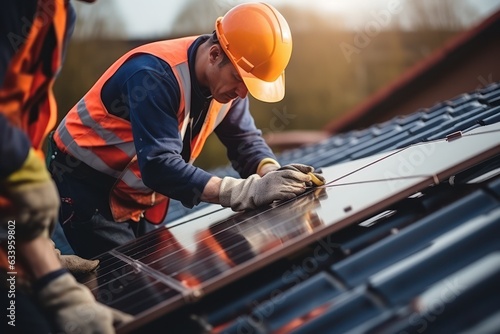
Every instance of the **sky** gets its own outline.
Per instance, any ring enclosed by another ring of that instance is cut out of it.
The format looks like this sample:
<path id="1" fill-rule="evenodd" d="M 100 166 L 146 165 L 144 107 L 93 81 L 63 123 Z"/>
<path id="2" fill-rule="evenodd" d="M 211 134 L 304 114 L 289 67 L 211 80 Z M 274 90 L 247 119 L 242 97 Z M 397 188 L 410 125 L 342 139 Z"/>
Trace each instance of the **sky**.
<path id="1" fill-rule="evenodd" d="M 172 25 L 176 17 L 188 1 L 184 0 L 101 0 L 89 6 L 99 6 L 100 2 L 114 1 L 115 5 L 119 12 L 117 14 L 125 23 L 124 30 L 124 35 L 129 38 L 152 38 L 161 36 L 170 33 L 169 29 Z M 397 3 L 403 0 L 284 0 L 266 0 L 267 3 L 277 6 L 285 4 L 300 6 L 307 6 L 307 8 L 317 9 L 320 13 L 331 13 L 341 15 L 348 17 L 351 24 L 351 28 L 355 28 L 361 24 L 362 16 L 356 14 L 363 13 L 369 13 L 382 8 L 386 8 L 391 3 Z M 500 9 L 500 0 L 467 0 L 478 13 L 482 19 L 496 10 Z M 237 4 L 243 2 L 250 2 L 252 1 L 225 0 L 225 4 Z"/>

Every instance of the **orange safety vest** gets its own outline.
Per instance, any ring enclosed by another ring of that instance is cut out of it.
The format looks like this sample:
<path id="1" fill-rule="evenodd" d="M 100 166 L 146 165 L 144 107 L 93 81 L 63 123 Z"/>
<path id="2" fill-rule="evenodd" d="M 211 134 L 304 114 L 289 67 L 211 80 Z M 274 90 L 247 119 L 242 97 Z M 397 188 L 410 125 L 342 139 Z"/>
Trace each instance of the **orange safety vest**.
<path id="1" fill-rule="evenodd" d="M 55 0 L 44 0 L 38 2 L 34 18 L 30 29 L 25 36 L 12 36 L 16 42 L 23 42 L 11 60 L 7 69 L 3 84 L 0 88 L 0 112 L 4 113 L 10 122 L 25 132 L 30 139 L 32 146 L 43 160 L 42 144 L 47 134 L 55 125 L 57 117 L 57 107 L 53 92 L 53 86 L 55 78 L 62 64 L 62 57 L 67 21 L 67 13 L 65 1 Z M 42 51 L 48 39 L 54 41 L 51 57 L 42 57 Z M 7 261 L 7 250 L 0 248 L 0 267 L 9 268 Z M 10 203 L 6 198 L 0 196 L 0 210 L 6 210 Z M 21 266 L 15 266 L 19 277 L 26 275 Z"/>
<path id="2" fill-rule="evenodd" d="M 31 140 L 32 145 L 43 159 L 42 145 L 47 134 L 55 126 L 57 118 L 57 109 L 53 89 L 54 80 L 62 64 L 62 56 L 67 20 L 67 14 L 65 1 L 55 0 L 38 1 L 36 13 L 30 30 L 27 36 L 12 36 L 13 40 L 24 42 L 18 51 L 13 57 L 7 70 L 3 85 L 0 89 L 0 111 L 5 113 L 10 122 L 24 131 Z M 51 57 L 42 57 L 43 47 L 52 36 L 55 42 Z"/>
<path id="3" fill-rule="evenodd" d="M 190 121 L 191 85 L 190 73 L 188 63 L 188 49 L 197 37 L 188 37 L 175 40 L 169 40 L 152 43 L 141 46 L 125 54 L 119 59 L 107 70 L 90 90 L 69 112 L 57 128 L 54 135 L 54 140 L 59 149 L 81 161 L 98 171 L 117 179 L 111 191 L 109 203 L 113 219 L 118 222 L 129 220 L 138 221 L 146 209 L 160 209 L 156 214 L 154 223 L 161 223 L 168 207 L 166 196 L 155 192 L 143 184 L 138 163 L 131 126 L 129 121 L 109 113 L 101 100 L 101 91 L 103 86 L 125 61 L 135 55 L 143 53 L 151 54 L 163 60 L 169 64 L 179 84 L 181 96 L 180 105 L 177 112 L 178 122 L 178 129 L 183 139 Z M 222 104 L 212 99 L 200 133 L 191 140 L 190 164 L 199 155 L 208 136 L 224 118 L 232 103 Z"/>

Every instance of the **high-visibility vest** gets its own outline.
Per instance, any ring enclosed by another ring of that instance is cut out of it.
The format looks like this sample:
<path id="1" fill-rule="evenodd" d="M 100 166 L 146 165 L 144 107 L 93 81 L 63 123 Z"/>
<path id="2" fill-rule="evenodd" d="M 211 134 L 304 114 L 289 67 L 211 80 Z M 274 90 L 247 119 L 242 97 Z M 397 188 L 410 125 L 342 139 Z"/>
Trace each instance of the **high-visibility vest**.
<path id="1" fill-rule="evenodd" d="M 188 49 L 197 37 L 188 37 L 175 40 L 162 41 L 143 45 L 127 53 L 119 59 L 107 70 L 90 90 L 69 112 L 57 128 L 54 135 L 54 139 L 58 148 L 67 153 L 98 171 L 118 179 L 111 191 L 109 204 L 114 220 L 118 222 L 129 220 L 138 221 L 145 210 L 160 206 L 165 206 L 166 196 L 155 192 L 143 184 L 137 158 L 131 126 L 129 121 L 108 112 L 101 98 L 101 91 L 104 84 L 119 68 L 126 61 L 131 57 L 138 54 L 151 54 L 163 60 L 169 64 L 179 84 L 181 96 L 179 108 L 177 112 L 178 124 L 178 129 L 183 139 L 191 117 L 191 82 L 188 61 Z M 208 136 L 224 118 L 232 103 L 222 104 L 212 99 L 200 133 L 191 140 L 191 149 L 190 164 L 194 161 L 199 154 Z M 147 89 L 147 82 L 143 88 Z"/>
<path id="2" fill-rule="evenodd" d="M 53 91 L 54 80 L 61 66 L 67 22 L 67 13 L 65 1 L 55 0 L 38 1 L 36 12 L 29 31 L 22 31 L 22 35 L 12 34 L 7 37 L 15 44 L 11 45 L 19 49 L 13 56 L 6 71 L 4 81 L 0 89 L 0 112 L 4 113 L 9 121 L 26 133 L 39 156 L 43 159 L 42 145 L 47 134 L 55 125 L 57 117 L 57 109 Z M 0 247 L 0 268 L 10 268 L 7 259 L 6 247 Z M 22 266 L 16 264 L 16 270 L 19 282 L 26 279 L 26 273 Z M 7 210 L 11 204 L 5 197 L 0 197 L 0 211 Z M 51 56 L 47 57 L 46 51 L 42 52 L 47 45 L 51 47 Z M 47 41 L 53 41 L 54 45 L 49 45 Z"/>
<path id="3" fill-rule="evenodd" d="M 0 89 L 0 111 L 5 113 L 10 122 L 24 131 L 31 140 L 32 145 L 43 159 L 42 145 L 47 134 L 55 126 L 57 118 L 57 109 L 53 91 L 54 80 L 62 64 L 62 57 L 67 21 L 66 1 L 54 0 L 39 1 L 31 27 L 27 35 L 16 35 L 8 36 L 14 47 L 20 46 L 19 50 L 15 53 L 8 67 L 3 85 Z M 54 42 L 51 56 L 47 57 L 42 51 L 49 45 L 49 40 Z"/>

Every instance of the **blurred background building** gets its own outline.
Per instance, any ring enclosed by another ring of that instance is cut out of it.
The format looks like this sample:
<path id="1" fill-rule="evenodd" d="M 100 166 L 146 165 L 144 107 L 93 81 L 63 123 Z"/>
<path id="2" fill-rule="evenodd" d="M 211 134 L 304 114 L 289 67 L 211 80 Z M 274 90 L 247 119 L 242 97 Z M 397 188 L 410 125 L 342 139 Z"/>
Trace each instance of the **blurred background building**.
<path id="1" fill-rule="evenodd" d="M 417 107 L 429 105 L 462 92 L 500 80 L 500 66 L 493 59 L 499 59 L 500 47 L 492 40 L 498 33 L 500 0 L 321 0 L 312 2 L 300 0 L 269 0 L 286 18 L 292 31 L 294 47 L 291 60 L 286 72 L 286 95 L 283 101 L 271 105 L 251 99 L 251 109 L 257 124 L 262 130 L 269 143 L 278 151 L 285 147 L 320 140 L 328 134 L 370 125 L 401 114 L 414 112 Z M 90 5 L 75 3 L 78 15 L 77 24 L 62 73 L 56 83 L 60 119 L 81 98 L 108 66 L 124 53 L 138 45 L 157 40 L 212 32 L 215 19 L 237 4 L 250 1 L 224 0 L 192 0 L 188 1 L 168 0 L 105 0 Z M 226 164 L 225 152 L 215 137 L 208 140 L 205 150 L 196 163 L 199 167 L 212 168 Z M 379 104 L 383 101 L 392 101 L 392 105 Z M 412 101 L 413 97 L 419 103 L 416 108 Z M 439 94 L 429 94 L 439 88 Z M 478 54 L 490 56 L 481 58 Z"/>

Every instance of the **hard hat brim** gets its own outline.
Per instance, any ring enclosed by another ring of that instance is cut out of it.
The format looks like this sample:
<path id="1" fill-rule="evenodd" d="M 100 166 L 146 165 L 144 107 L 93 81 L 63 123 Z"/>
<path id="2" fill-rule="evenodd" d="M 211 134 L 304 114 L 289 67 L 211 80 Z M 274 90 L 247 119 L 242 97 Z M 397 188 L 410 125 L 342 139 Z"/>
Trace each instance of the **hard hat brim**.
<path id="1" fill-rule="evenodd" d="M 284 98 L 285 92 L 285 76 L 284 72 L 274 81 L 270 82 L 262 80 L 245 71 L 237 66 L 238 71 L 249 92 L 252 96 L 258 100 L 265 102 L 276 102 L 280 101 Z"/>

